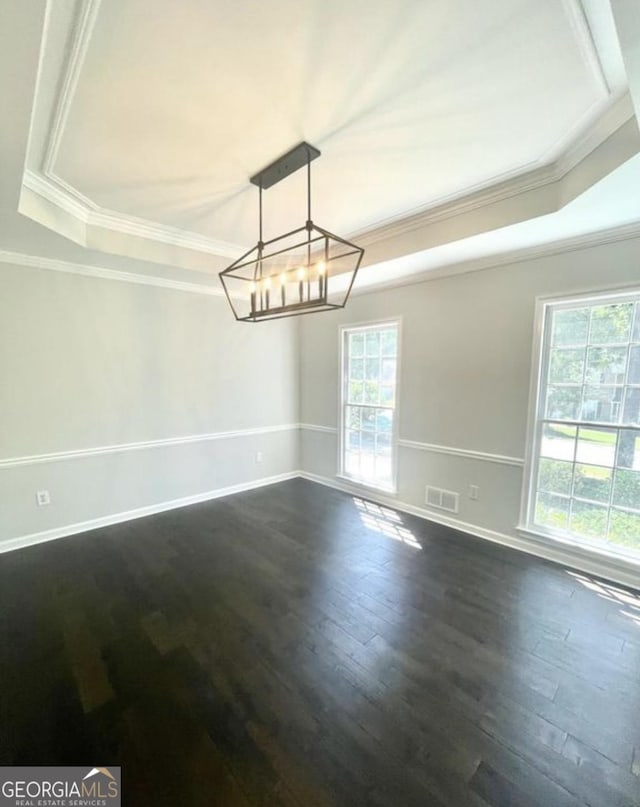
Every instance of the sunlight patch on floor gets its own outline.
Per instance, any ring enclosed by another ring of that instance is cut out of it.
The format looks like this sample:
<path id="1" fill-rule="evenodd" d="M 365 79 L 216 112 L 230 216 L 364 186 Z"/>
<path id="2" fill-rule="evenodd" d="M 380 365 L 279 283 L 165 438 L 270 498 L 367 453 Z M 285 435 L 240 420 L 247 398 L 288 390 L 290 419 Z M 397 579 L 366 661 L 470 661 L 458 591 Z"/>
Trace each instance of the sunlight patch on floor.
<path id="1" fill-rule="evenodd" d="M 624 589 L 619 588 L 612 584 L 590 578 L 582 574 L 575 572 L 568 572 L 569 575 L 578 581 L 581 585 L 597 594 L 598 597 L 602 598 L 621 606 L 619 613 L 628 618 L 640 627 L 640 595 Z"/>
<path id="2" fill-rule="evenodd" d="M 407 545 L 415 549 L 422 549 L 422 546 L 411 531 L 404 526 L 402 516 L 393 510 L 353 496 L 354 502 L 359 512 L 362 523 L 366 528 Z"/>

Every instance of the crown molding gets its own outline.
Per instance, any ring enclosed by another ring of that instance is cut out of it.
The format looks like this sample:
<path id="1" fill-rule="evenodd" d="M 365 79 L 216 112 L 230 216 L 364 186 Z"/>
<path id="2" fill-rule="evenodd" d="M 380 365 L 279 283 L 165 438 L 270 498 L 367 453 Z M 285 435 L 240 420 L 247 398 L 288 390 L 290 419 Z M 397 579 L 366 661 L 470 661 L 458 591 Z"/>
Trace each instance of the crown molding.
<path id="1" fill-rule="evenodd" d="M 490 266 L 498 266 L 516 262 L 526 261 L 541 257 L 593 247 L 640 237 L 640 220 L 604 230 L 584 234 L 554 241 L 548 244 L 534 246 L 501 254 L 490 259 Z"/>
<path id="2" fill-rule="evenodd" d="M 27 188 L 71 215 L 89 227 L 97 227 L 158 242 L 172 246 L 228 257 L 236 258 L 243 250 L 239 246 L 209 238 L 200 234 L 165 225 L 98 207 L 89 199 L 81 194 L 74 188 L 53 174 L 48 176 L 26 168 L 23 175 L 23 185 Z"/>
<path id="3" fill-rule="evenodd" d="M 456 274 L 498 267 L 580 250 L 633 239 L 640 237 L 640 221 L 605 230 L 573 237 L 553 242 L 504 253 L 484 259 L 477 259 L 469 262 L 458 264 Z"/>
<path id="4" fill-rule="evenodd" d="M 57 195 L 61 198 L 67 197 L 86 208 L 87 214 L 87 220 L 89 224 L 92 215 L 101 209 L 88 197 L 83 194 L 77 189 L 57 176 L 54 172 L 42 172 L 40 176 L 42 187 L 47 186 L 52 189 L 52 193 Z"/>
<path id="5" fill-rule="evenodd" d="M 576 38 L 585 64 L 589 69 L 598 88 L 605 97 L 611 93 L 589 25 L 581 0 L 562 0 L 562 5 Z"/>
<path id="6" fill-rule="evenodd" d="M 548 244 L 534 246 L 438 267 L 373 285 L 352 289 L 355 295 L 371 293 L 393 286 L 409 285 L 434 280 L 446 275 L 453 275 L 485 270 L 573 251 L 640 237 L 640 221 L 602 231 L 581 235 Z M 0 249 L 0 263 L 17 265 L 92 277 L 101 279 L 140 284 L 211 296 L 224 296 L 223 290 L 209 285 L 192 283 L 91 265 L 75 263 Z M 323 432 L 336 432 L 336 428 L 311 424 L 301 424 L 302 429 Z"/>
<path id="7" fill-rule="evenodd" d="M 563 180 L 569 173 L 612 135 L 634 117 L 632 99 L 626 94 L 607 104 L 594 122 L 591 113 L 587 122 L 582 124 L 582 131 L 553 162 L 541 165 L 531 164 L 507 173 L 496 175 L 478 185 L 470 187 L 459 193 L 440 197 L 426 206 L 407 211 L 349 234 L 348 239 L 360 241 L 366 246 L 412 231 L 426 228 L 435 223 L 477 210 L 508 199 L 531 192 Z M 549 155 L 558 151 L 558 143 L 541 158 L 540 162 L 545 162 Z"/>
<path id="8" fill-rule="evenodd" d="M 23 187 L 31 191 L 75 218 L 85 225 L 89 223 L 89 216 L 92 209 L 85 201 L 81 201 L 52 183 L 40 173 L 26 168 L 23 174 Z"/>
<path id="9" fill-rule="evenodd" d="M 52 169 L 57 157 L 72 102 L 84 63 L 101 4 L 101 0 L 84 0 L 80 8 L 67 63 L 49 133 L 43 164 L 44 173 Z"/>
<path id="10" fill-rule="evenodd" d="M 628 91 L 616 98 L 612 98 L 595 119 L 591 118 L 583 121 L 579 130 L 573 130 L 573 136 L 571 140 L 561 152 L 554 163 L 557 177 L 556 181 L 562 179 L 610 137 L 636 116 L 631 96 Z M 550 155 L 543 155 L 542 160 L 547 159 Z"/>
<path id="11" fill-rule="evenodd" d="M 224 297 L 224 291 L 217 287 L 153 276 L 84 264 L 79 264 L 66 261 L 4 250 L 0 250 L 0 264 L 16 265 L 91 277 L 99 279 L 116 281 L 156 287 L 203 295 Z"/>
<path id="12" fill-rule="evenodd" d="M 523 169 L 494 176 L 482 184 L 470 187 L 461 192 L 441 197 L 431 202 L 427 206 L 413 209 L 399 214 L 347 235 L 350 240 L 356 240 L 367 246 L 409 232 L 426 228 L 435 223 L 477 210 L 492 204 L 539 188 L 556 181 L 554 166 L 545 166 L 532 169 L 528 166 Z"/>
<path id="13" fill-rule="evenodd" d="M 237 245 L 209 238 L 194 232 L 185 230 L 168 225 L 163 225 L 131 215 L 127 215 L 102 208 L 98 208 L 89 214 L 89 225 L 160 242 L 169 245 L 232 258 L 238 258 L 246 249 Z"/>
<path id="14" fill-rule="evenodd" d="M 370 285 L 358 286 L 357 280 L 351 295 L 371 294 L 392 287 L 397 287 L 426 282 L 448 276 L 452 276 L 487 270 L 575 251 L 633 239 L 640 238 L 640 221 L 618 226 L 617 227 L 555 241 L 541 245 L 537 245 L 467 260 L 453 262 Z"/>

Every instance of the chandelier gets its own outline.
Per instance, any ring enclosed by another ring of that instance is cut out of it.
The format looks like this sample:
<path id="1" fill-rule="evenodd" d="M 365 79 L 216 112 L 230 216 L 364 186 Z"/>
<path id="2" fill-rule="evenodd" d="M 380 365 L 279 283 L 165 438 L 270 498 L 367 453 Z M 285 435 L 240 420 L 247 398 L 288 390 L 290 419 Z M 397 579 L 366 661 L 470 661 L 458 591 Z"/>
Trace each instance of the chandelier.
<path id="1" fill-rule="evenodd" d="M 219 276 L 236 320 L 254 322 L 342 308 L 346 304 L 364 253 L 363 249 L 315 224 L 311 216 L 311 161 L 320 156 L 320 150 L 303 142 L 250 178 L 250 182 L 258 187 L 259 209 L 259 233 L 257 245 L 222 271 Z M 263 240 L 262 217 L 262 192 L 306 165 L 307 171 L 307 209 L 306 222 L 303 226 L 267 241 Z"/>

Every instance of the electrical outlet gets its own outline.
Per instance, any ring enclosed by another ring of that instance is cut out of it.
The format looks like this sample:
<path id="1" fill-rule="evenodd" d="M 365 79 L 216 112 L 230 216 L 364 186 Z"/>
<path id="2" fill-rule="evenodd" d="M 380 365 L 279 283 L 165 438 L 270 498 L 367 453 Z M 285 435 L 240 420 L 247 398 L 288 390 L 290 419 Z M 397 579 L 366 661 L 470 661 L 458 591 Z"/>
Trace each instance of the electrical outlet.
<path id="1" fill-rule="evenodd" d="M 263 451 L 259 451 L 255 453 L 255 463 L 260 465 L 263 461 Z"/>
<path id="2" fill-rule="evenodd" d="M 479 487 L 476 485 L 470 485 L 469 487 L 469 491 L 468 495 L 471 500 L 478 500 L 479 496 Z"/>
<path id="3" fill-rule="evenodd" d="M 50 505 L 51 501 L 50 494 L 48 490 L 41 490 L 36 492 L 36 501 L 38 506 L 45 506 Z"/>

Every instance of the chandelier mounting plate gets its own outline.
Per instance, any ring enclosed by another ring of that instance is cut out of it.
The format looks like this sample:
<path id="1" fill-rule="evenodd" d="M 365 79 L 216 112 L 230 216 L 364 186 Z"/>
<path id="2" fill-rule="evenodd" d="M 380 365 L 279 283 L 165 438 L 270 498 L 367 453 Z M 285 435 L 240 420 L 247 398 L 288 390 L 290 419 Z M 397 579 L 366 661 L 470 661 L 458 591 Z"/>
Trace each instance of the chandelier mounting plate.
<path id="1" fill-rule="evenodd" d="M 263 189 L 267 189 L 276 184 L 321 155 L 320 150 L 303 141 L 250 178 L 251 183 Z"/>

